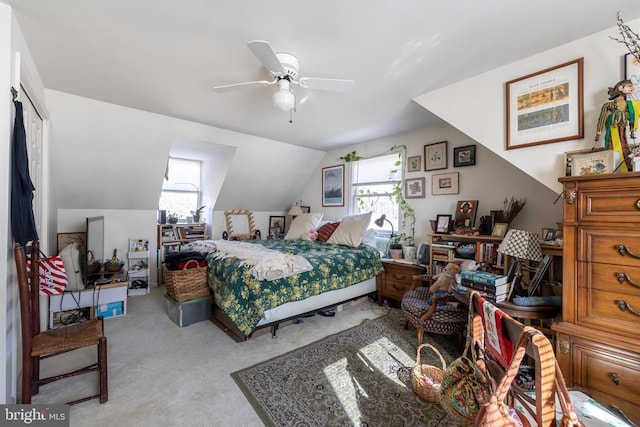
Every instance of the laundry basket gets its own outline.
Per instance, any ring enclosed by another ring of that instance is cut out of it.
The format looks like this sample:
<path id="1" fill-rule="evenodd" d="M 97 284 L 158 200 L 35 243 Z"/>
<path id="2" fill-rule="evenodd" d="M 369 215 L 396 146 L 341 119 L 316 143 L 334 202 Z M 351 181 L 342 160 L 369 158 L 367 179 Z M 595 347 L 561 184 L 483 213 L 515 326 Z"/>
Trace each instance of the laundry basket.
<path id="1" fill-rule="evenodd" d="M 441 395 L 440 384 L 444 376 L 446 365 L 444 358 L 436 348 L 426 343 L 421 345 L 417 348 L 416 365 L 412 368 L 411 375 L 412 386 L 415 393 L 422 399 L 427 402 L 434 403 L 439 403 Z M 421 350 L 425 347 L 430 348 L 440 359 L 442 367 L 431 365 L 421 363 Z"/>
<path id="2" fill-rule="evenodd" d="M 167 294 L 177 302 L 181 302 L 211 295 L 211 290 L 208 284 L 206 272 L 206 267 L 200 267 L 197 260 L 190 260 L 185 263 L 184 268 L 177 270 L 168 270 L 165 265 L 163 271 Z"/>

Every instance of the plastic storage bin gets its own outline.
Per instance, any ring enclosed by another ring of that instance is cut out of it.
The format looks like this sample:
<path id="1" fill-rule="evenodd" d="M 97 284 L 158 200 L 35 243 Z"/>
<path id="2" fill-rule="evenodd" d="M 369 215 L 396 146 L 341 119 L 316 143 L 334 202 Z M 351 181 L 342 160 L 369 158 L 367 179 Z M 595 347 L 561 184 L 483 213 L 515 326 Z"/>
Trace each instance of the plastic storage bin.
<path id="1" fill-rule="evenodd" d="M 180 327 L 186 326 L 205 320 L 209 320 L 212 316 L 212 296 L 202 297 L 186 301 L 179 302 L 175 300 L 167 294 L 164 295 L 167 300 L 167 313 L 169 318 Z"/>

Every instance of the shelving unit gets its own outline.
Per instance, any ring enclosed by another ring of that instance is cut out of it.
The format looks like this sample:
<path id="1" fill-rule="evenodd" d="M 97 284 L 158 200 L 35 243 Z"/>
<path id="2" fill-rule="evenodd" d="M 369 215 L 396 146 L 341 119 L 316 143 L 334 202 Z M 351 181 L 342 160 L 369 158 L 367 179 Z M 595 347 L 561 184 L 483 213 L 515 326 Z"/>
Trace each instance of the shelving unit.
<path id="1" fill-rule="evenodd" d="M 101 315 L 106 318 L 113 317 L 118 317 L 127 314 L 127 289 L 129 285 L 128 281 L 125 280 L 118 282 L 92 286 L 80 291 L 71 291 L 49 297 L 49 328 L 52 329 L 68 324 L 64 318 L 65 314 L 74 311 L 78 311 L 83 312 L 85 319 L 92 319 L 97 315 Z M 68 323 L 74 323 L 82 319 L 78 319 Z"/>
<path id="2" fill-rule="evenodd" d="M 147 295 L 150 291 L 150 260 L 149 239 L 129 238 L 129 250 L 127 255 L 128 261 L 128 267 L 127 267 L 130 284 L 128 291 L 128 296 L 141 295 Z"/>
<path id="3" fill-rule="evenodd" d="M 502 274 L 506 274 L 508 263 L 507 257 L 497 252 L 497 248 L 502 241 L 502 238 L 483 235 L 476 236 L 470 235 L 440 234 L 429 234 L 430 250 L 429 265 L 432 275 L 440 273 L 446 264 L 454 260 L 462 260 L 469 259 L 460 257 L 456 252 L 457 245 L 475 245 L 475 255 L 473 259 L 478 262 L 485 263 L 489 265 L 492 271 Z"/>
<path id="4" fill-rule="evenodd" d="M 162 273 L 162 267 L 166 254 L 170 252 L 179 250 L 185 244 L 197 240 L 207 239 L 205 223 L 179 223 L 175 224 L 159 224 L 157 228 L 157 239 L 158 283 L 160 286 L 163 282 Z"/>

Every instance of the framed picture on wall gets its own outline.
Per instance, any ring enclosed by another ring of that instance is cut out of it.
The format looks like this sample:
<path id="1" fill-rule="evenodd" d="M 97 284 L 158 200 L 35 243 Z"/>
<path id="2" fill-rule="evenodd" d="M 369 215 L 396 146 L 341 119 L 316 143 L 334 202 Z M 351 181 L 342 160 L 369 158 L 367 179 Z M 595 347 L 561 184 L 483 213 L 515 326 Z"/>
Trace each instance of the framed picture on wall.
<path id="1" fill-rule="evenodd" d="M 421 156 L 419 155 L 417 156 L 412 156 L 407 158 L 407 171 L 409 172 L 413 172 L 420 171 L 421 169 Z"/>
<path id="2" fill-rule="evenodd" d="M 458 194 L 459 190 L 459 175 L 458 171 L 453 173 L 437 174 L 432 175 L 432 195 Z"/>
<path id="3" fill-rule="evenodd" d="M 404 183 L 405 185 L 405 199 L 416 198 L 425 198 L 425 176 L 420 178 L 405 179 Z"/>
<path id="4" fill-rule="evenodd" d="M 506 82 L 507 139 L 506 144 L 507 150 L 563 141 L 581 139 L 584 135 L 583 86 L 583 58 L 574 60 Z"/>
<path id="5" fill-rule="evenodd" d="M 454 167 L 472 166 L 476 164 L 476 144 L 472 145 L 464 146 L 454 148 Z"/>
<path id="6" fill-rule="evenodd" d="M 326 167 L 322 169 L 322 207 L 340 206 L 344 206 L 344 165 L 338 165 L 336 166 Z"/>
<path id="7" fill-rule="evenodd" d="M 424 146 L 425 167 L 425 171 L 443 169 L 447 169 L 447 149 L 448 151 L 447 141 L 444 141 L 436 143 L 430 144 Z"/>

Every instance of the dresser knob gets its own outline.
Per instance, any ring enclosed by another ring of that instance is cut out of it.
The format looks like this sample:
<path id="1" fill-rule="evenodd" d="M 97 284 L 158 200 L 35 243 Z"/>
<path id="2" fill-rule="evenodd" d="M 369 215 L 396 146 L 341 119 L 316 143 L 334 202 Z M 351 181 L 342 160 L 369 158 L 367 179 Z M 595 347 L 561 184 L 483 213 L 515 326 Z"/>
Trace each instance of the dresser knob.
<path id="1" fill-rule="evenodd" d="M 636 208 L 639 209 L 640 209 L 640 198 L 637 202 L 636 200 Z"/>
<path id="2" fill-rule="evenodd" d="M 632 286 L 640 287 L 640 283 L 638 283 L 632 280 L 626 273 L 622 272 L 616 272 L 616 276 L 619 283 L 622 284 L 626 281 L 625 280 L 629 282 Z"/>
<path id="3" fill-rule="evenodd" d="M 618 374 L 614 372 L 613 372 L 609 374 L 609 375 L 612 381 L 615 385 L 619 385 L 620 379 Z"/>

